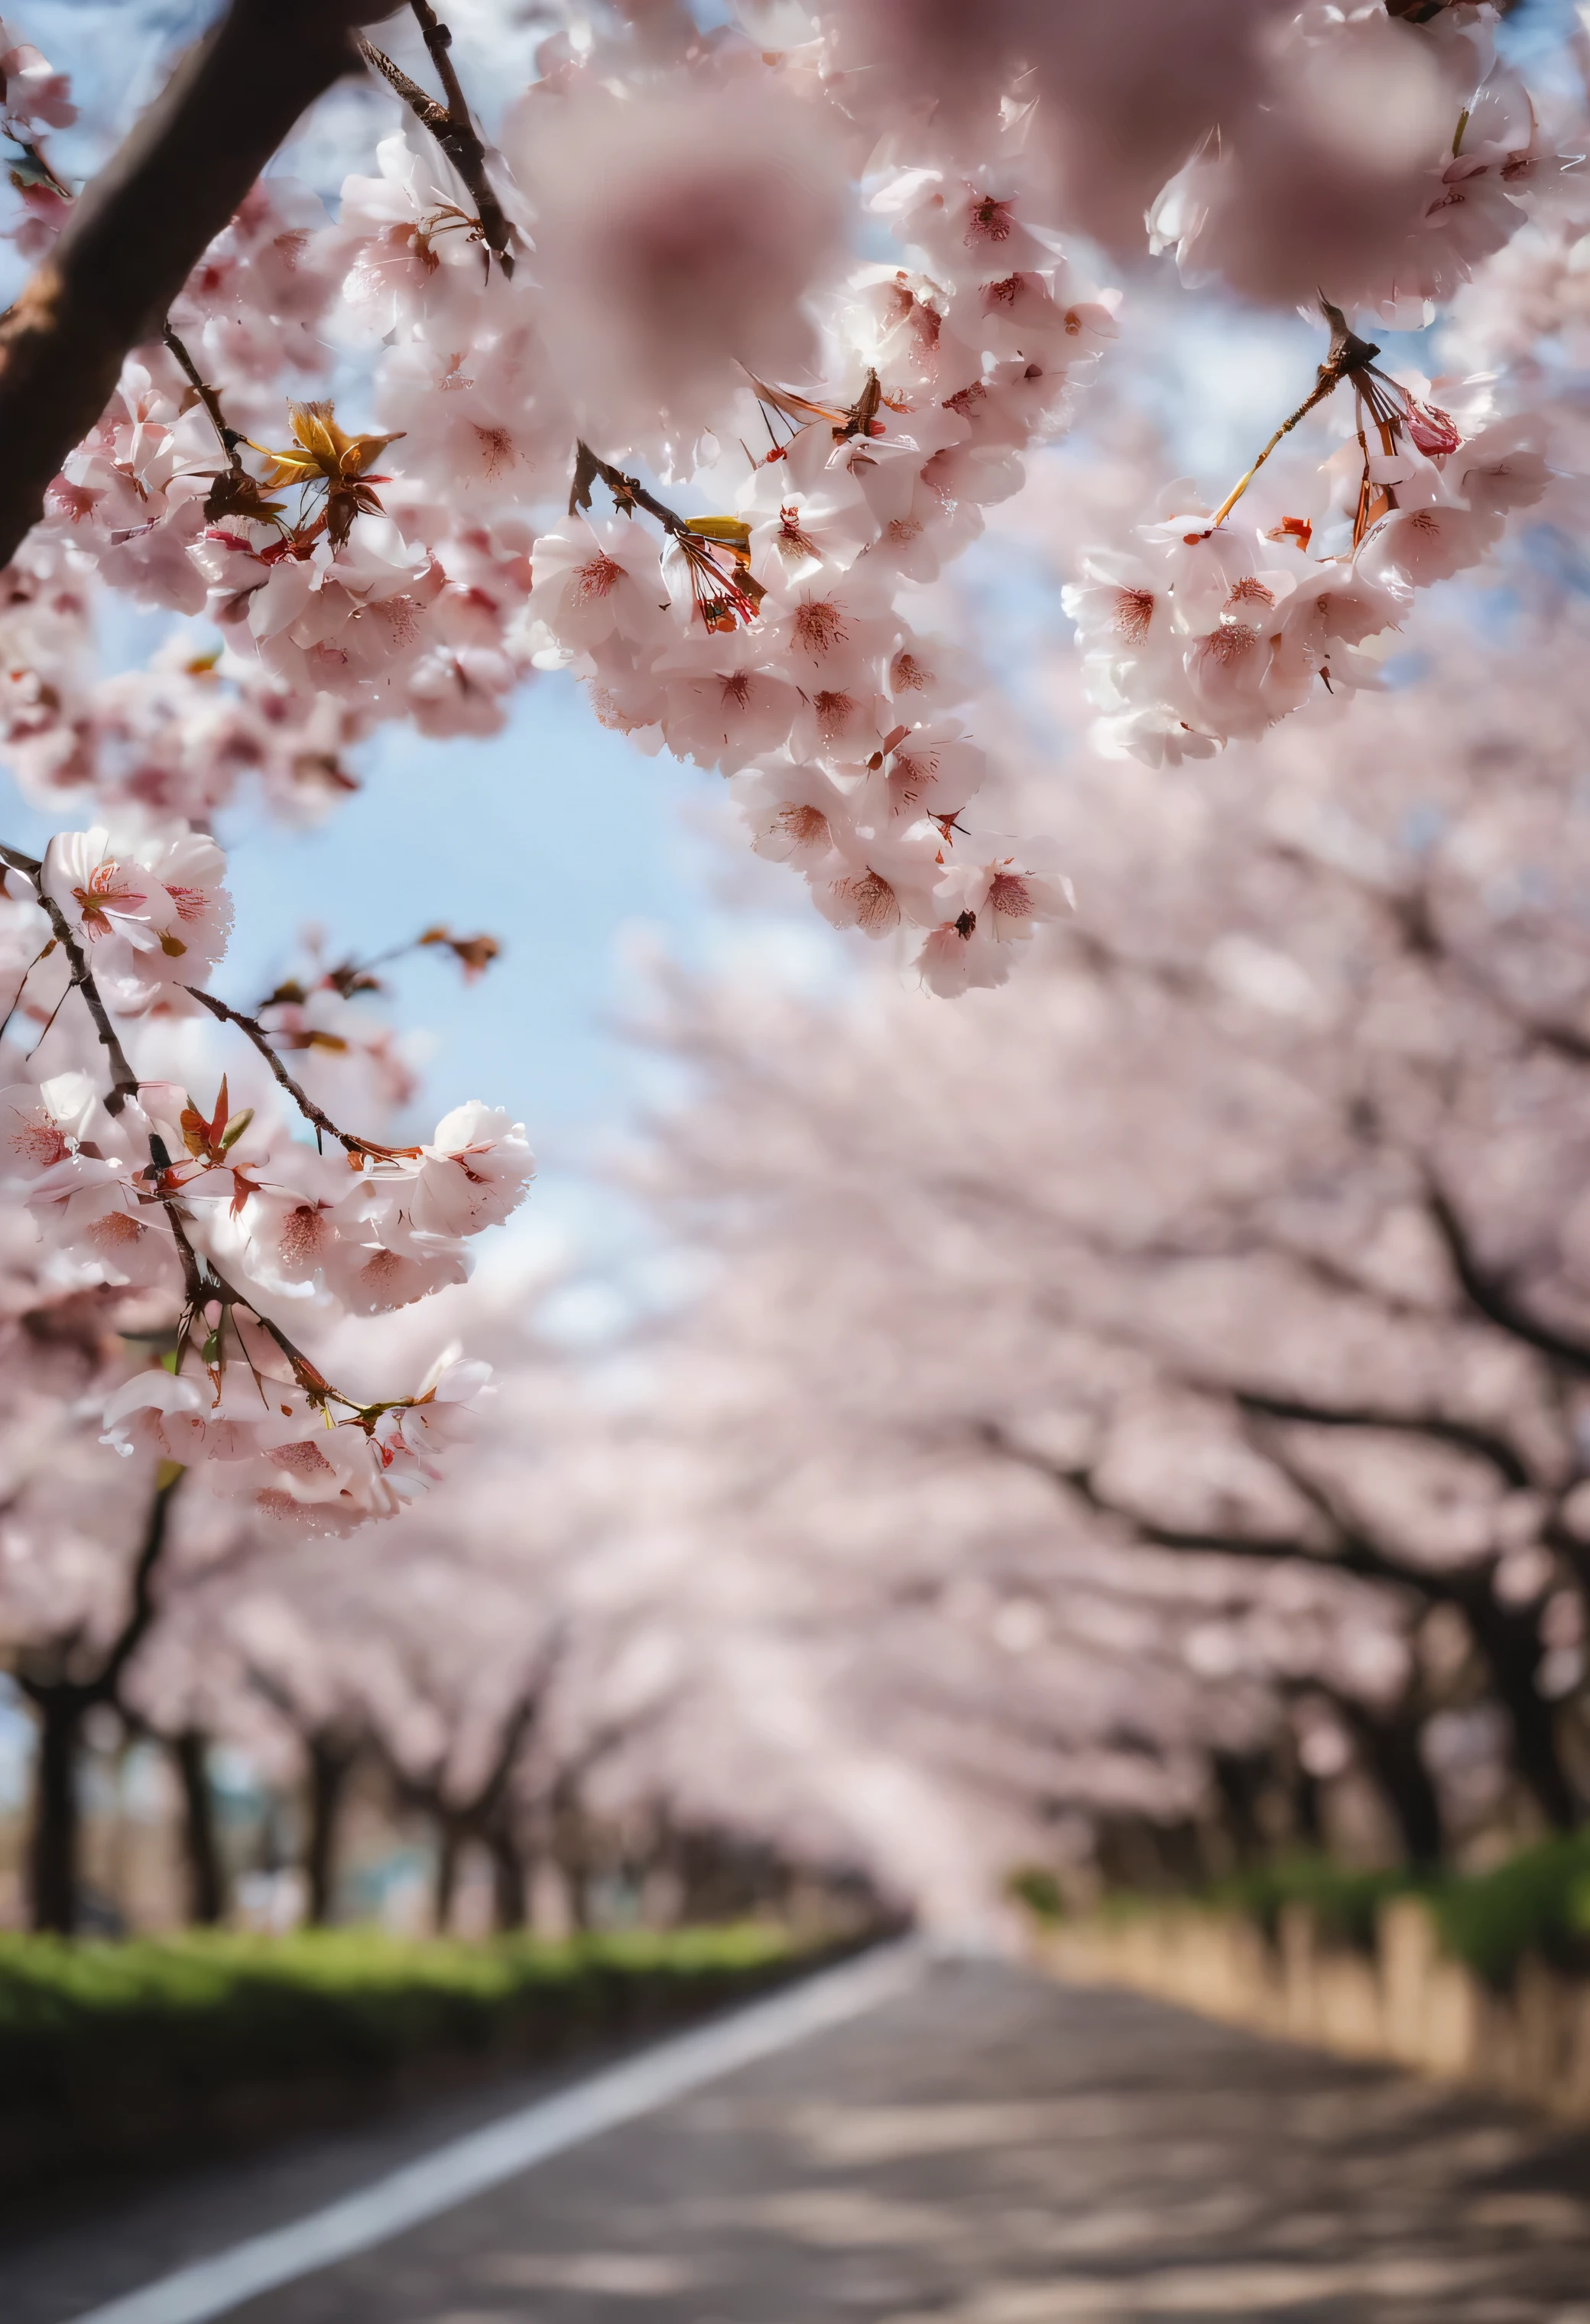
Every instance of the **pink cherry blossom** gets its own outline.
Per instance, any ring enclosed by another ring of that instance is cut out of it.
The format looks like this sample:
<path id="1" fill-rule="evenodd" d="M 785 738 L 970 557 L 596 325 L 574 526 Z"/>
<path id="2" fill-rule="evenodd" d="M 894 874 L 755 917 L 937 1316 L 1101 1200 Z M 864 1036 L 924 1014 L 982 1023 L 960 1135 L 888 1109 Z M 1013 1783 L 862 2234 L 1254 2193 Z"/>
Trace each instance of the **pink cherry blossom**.
<path id="1" fill-rule="evenodd" d="M 702 73 L 659 78 L 638 108 L 596 84 L 552 103 L 532 95 L 508 141 L 531 208 L 538 264 L 547 299 L 547 348 L 584 429 L 620 444 L 655 430 L 657 408 L 696 427 L 714 417 L 734 385 L 737 361 L 775 378 L 804 371 L 817 346 L 802 302 L 839 263 L 845 196 L 843 152 L 821 107 L 787 93 L 770 74 L 743 73 L 717 86 Z M 565 359 L 572 347 L 583 350 L 578 376 L 570 375 Z"/>
<path id="2" fill-rule="evenodd" d="M 536 1165 L 520 1124 L 511 1124 L 504 1111 L 474 1100 L 450 1111 L 438 1124 L 431 1142 L 426 1147 L 409 1202 L 410 1215 L 420 1231 L 462 1236 L 506 1219 L 523 1198 Z"/>

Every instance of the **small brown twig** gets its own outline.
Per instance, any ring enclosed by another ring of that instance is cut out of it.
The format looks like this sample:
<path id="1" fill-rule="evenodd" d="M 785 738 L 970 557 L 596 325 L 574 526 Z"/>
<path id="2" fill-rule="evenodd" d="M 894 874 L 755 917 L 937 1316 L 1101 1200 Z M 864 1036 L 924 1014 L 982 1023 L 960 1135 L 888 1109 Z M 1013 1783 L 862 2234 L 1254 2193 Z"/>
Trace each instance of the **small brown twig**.
<path id="1" fill-rule="evenodd" d="M 385 1150 L 372 1148 L 363 1139 L 342 1130 L 287 1069 L 259 1021 L 200 988 L 182 988 L 218 1019 L 234 1024 L 245 1035 L 266 1061 L 278 1084 L 290 1095 L 306 1120 L 317 1130 L 317 1143 L 322 1136 L 329 1136 L 353 1156 Z"/>
<path id="2" fill-rule="evenodd" d="M 161 337 L 206 410 L 222 447 L 227 467 L 215 475 L 203 509 L 207 521 L 216 523 L 234 514 L 276 525 L 286 534 L 287 529 L 280 514 L 280 503 L 264 500 L 259 482 L 244 465 L 240 447 L 251 441 L 227 423 L 217 392 L 202 378 L 192 355 L 167 318 L 161 325 Z M 302 531 L 292 537 L 301 541 L 311 536 Z"/>
<path id="3" fill-rule="evenodd" d="M 767 591 L 749 573 L 749 527 L 733 519 L 684 520 L 639 482 L 593 453 L 583 438 L 578 440 L 569 508 L 570 515 L 590 509 L 594 482 L 604 482 L 621 512 L 631 518 L 639 507 L 659 521 L 682 553 L 688 570 L 694 604 L 709 631 L 732 630 L 740 620 L 749 623 L 758 613 Z M 739 534 L 738 540 L 728 538 L 730 530 Z M 721 561 L 727 554 L 730 569 Z"/>
<path id="4" fill-rule="evenodd" d="M 204 380 L 186 346 L 167 318 L 161 327 L 163 342 L 177 362 L 207 412 L 230 468 L 236 474 L 244 469 L 239 447 L 245 439 L 226 422 L 217 392 Z"/>
<path id="5" fill-rule="evenodd" d="M 1301 403 L 1279 427 L 1209 521 L 1211 530 L 1219 525 L 1240 498 L 1257 472 L 1285 437 L 1345 379 L 1371 364 L 1380 351 L 1379 346 L 1358 338 L 1349 327 L 1342 312 L 1321 297 L 1319 305 L 1333 332 L 1328 355 L 1319 367 L 1316 384 Z"/>
<path id="6" fill-rule="evenodd" d="M 868 436 L 871 431 L 882 401 L 881 381 L 877 370 L 869 368 L 862 391 L 856 402 L 846 413 L 843 426 L 835 429 L 836 441 L 846 441 L 857 436 Z"/>
<path id="7" fill-rule="evenodd" d="M 186 1217 L 176 1196 L 165 1193 L 156 1197 L 163 1210 L 179 1255 L 184 1279 L 185 1306 L 178 1337 L 179 1366 L 194 1324 L 209 1306 L 217 1305 L 226 1313 L 242 1308 L 270 1338 L 289 1362 L 296 1383 L 318 1402 L 328 1398 L 360 1410 L 354 1402 L 333 1388 L 315 1365 L 270 1317 L 234 1287 L 209 1254 L 199 1255 L 188 1233 Z M 172 1168 L 172 1159 L 161 1137 L 152 1133 L 150 1139 L 152 1159 L 157 1181 Z"/>
<path id="8" fill-rule="evenodd" d="M 880 377 L 876 369 L 869 368 L 859 397 L 850 407 L 840 408 L 821 403 L 804 394 L 764 382 L 742 364 L 758 401 L 776 453 L 783 453 L 769 414 L 776 411 L 791 429 L 791 438 L 814 420 L 829 422 L 835 443 L 873 434 L 883 399 Z"/>
<path id="9" fill-rule="evenodd" d="M 47 159 L 39 142 L 21 137 L 14 130 L 5 133 L 18 148 L 24 160 L 37 171 L 39 179 L 52 193 L 68 201 L 73 198 L 70 187 L 60 177 Z"/>
<path id="10" fill-rule="evenodd" d="M 409 0 L 448 99 L 444 106 L 421 88 L 394 60 L 363 35 L 354 43 L 367 64 L 386 79 L 431 135 L 457 172 L 475 205 L 481 237 L 507 276 L 513 274 L 512 229 L 489 179 L 484 145 L 474 125 L 450 57 L 451 32 L 424 0 Z"/>
<path id="11" fill-rule="evenodd" d="M 321 1372 L 276 1323 L 234 1288 L 207 1253 L 204 1262 L 214 1287 L 209 1296 L 229 1311 L 244 1310 L 280 1351 L 290 1366 L 296 1384 L 323 1407 L 327 1399 L 346 1406 L 351 1410 L 362 1409 L 354 1399 L 333 1388 Z"/>
<path id="12" fill-rule="evenodd" d="M 426 0 L 409 0 L 411 11 L 419 25 L 426 45 L 445 90 L 451 117 L 456 122 L 469 122 L 468 106 L 451 58 L 452 33 Z"/>
<path id="13" fill-rule="evenodd" d="M 576 462 L 569 503 L 569 515 L 588 511 L 592 504 L 592 488 L 598 480 L 605 484 L 620 509 L 629 514 L 638 506 L 656 519 L 675 539 L 698 539 L 686 521 L 654 495 L 641 483 L 595 454 L 584 439 L 576 441 Z"/>
<path id="14" fill-rule="evenodd" d="M 287 1360 L 297 1385 L 323 1407 L 329 1399 L 359 1413 L 366 1409 L 334 1388 L 278 1324 L 234 1287 L 209 1255 L 196 1250 L 176 1194 L 157 1191 L 154 1197 L 167 1219 L 183 1270 L 185 1305 L 179 1333 L 179 1360 L 196 1321 L 209 1304 L 247 1313 Z M 29 881 L 69 962 L 71 983 L 81 992 L 110 1062 L 113 1084 L 105 1102 L 107 1113 L 118 1115 L 141 1086 L 111 1022 L 83 949 L 65 914 L 43 888 L 41 862 L 0 843 L 0 862 Z M 286 1071 L 258 1023 L 198 988 L 184 988 L 219 1019 L 237 1024 L 267 1059 L 276 1078 L 313 1124 L 336 1139 L 351 1153 L 384 1152 L 341 1131 Z M 149 1143 L 156 1189 L 174 1166 L 163 1137 L 152 1131 Z"/>
<path id="15" fill-rule="evenodd" d="M 120 1113 L 129 1098 L 136 1098 L 140 1085 L 109 1018 L 82 947 L 62 910 L 43 889 L 41 862 L 0 844 L 0 862 L 29 881 L 69 963 L 71 982 L 81 993 L 110 1062 L 113 1084 L 105 1102 L 107 1111 L 113 1117 Z"/>

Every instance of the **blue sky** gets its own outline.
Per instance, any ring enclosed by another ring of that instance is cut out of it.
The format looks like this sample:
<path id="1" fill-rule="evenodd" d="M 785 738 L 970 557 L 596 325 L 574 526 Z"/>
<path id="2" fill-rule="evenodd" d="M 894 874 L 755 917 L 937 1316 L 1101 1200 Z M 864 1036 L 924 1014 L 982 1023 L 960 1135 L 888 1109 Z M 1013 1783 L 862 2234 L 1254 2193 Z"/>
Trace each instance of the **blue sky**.
<path id="1" fill-rule="evenodd" d="M 703 903 L 708 863 L 676 813 L 682 789 L 705 790 L 705 778 L 666 761 L 648 761 L 596 723 L 574 681 L 557 675 L 531 684 L 518 698 L 509 727 L 489 741 L 428 742 L 409 728 L 384 729 L 363 752 L 366 787 L 313 833 L 293 833 L 252 818 L 232 857 L 239 928 L 223 982 L 245 991 L 269 985 L 297 926 L 322 924 L 335 947 L 369 956 L 439 920 L 459 934 L 491 931 L 506 947 L 485 977 L 467 986 L 446 958 L 427 953 L 393 971 L 404 1022 L 427 1028 L 437 1044 L 427 1071 L 428 1104 L 490 1095 L 559 1138 L 620 1103 L 631 1070 L 610 1022 L 620 1002 L 625 935 L 646 929 L 681 941 L 693 930 Z"/>

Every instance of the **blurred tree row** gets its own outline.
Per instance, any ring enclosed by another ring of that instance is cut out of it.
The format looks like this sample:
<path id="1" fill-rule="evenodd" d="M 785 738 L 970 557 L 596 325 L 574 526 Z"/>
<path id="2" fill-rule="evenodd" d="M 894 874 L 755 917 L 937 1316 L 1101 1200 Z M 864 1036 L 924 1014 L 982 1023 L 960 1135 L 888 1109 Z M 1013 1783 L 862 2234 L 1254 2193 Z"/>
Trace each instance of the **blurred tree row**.
<path id="1" fill-rule="evenodd" d="M 37 1722 L 32 1895 L 40 1925 L 70 1926 L 75 1912 L 74 1765 L 86 1717 L 103 1703 L 169 1748 L 183 1789 L 194 1916 L 223 1909 L 203 1762 L 218 1738 L 302 1793 L 309 1914 L 331 1909 L 338 1812 L 361 1766 L 436 1835 L 437 1920 L 446 1922 L 464 1850 L 489 1854 L 501 1924 L 519 1924 L 537 1880 L 560 1883 L 575 1920 L 615 1877 L 661 1914 L 775 1902 L 804 1868 L 942 1920 L 986 1912 L 1013 1863 L 1052 1863 L 1067 1882 L 1179 1883 L 1310 1848 L 1426 1868 L 1581 1824 L 1590 1808 L 1585 1636 L 1590 1546 L 1590 809 L 1581 749 L 1590 692 L 1584 596 L 1544 583 L 1514 637 L 1457 607 L 1422 635 L 1427 677 L 1181 774 L 1066 756 L 1062 816 L 1080 908 L 1015 986 L 938 1008 L 885 977 L 816 1001 L 746 979 L 658 976 L 645 1037 L 683 1067 L 685 1094 L 648 1124 L 629 1170 L 689 1294 L 578 1357 L 538 1333 L 536 1283 L 504 1265 L 448 1297 L 501 1382 L 469 1473 L 368 1538 L 304 1538 L 216 1517 L 151 1473 L 142 1526 L 118 1535 L 85 1397 L 102 1349 L 91 1301 L 51 1302 L 20 1241 L 7 1254 L 7 1331 L 28 1344 L 34 1400 L 7 1421 L 0 1535 L 0 1640 Z M 1032 759 L 1011 713 L 1006 781 L 1018 793 Z M 1054 557 L 1064 557 L 1071 478 L 1055 471 Z M 1047 707 L 1069 718 L 1075 671 L 1057 659 Z"/>

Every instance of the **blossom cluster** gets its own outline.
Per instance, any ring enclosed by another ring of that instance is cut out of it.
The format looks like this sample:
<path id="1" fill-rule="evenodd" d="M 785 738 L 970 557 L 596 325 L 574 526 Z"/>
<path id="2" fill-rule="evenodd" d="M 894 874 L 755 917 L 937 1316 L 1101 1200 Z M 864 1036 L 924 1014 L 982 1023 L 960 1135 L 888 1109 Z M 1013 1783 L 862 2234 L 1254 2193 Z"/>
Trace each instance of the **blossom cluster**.
<path id="1" fill-rule="evenodd" d="M 373 383 L 381 429 L 353 437 L 323 405 L 293 406 L 293 443 L 263 475 L 221 454 L 212 417 L 164 347 L 128 361 L 114 407 L 69 463 L 18 571 L 10 743 L 23 784 L 41 799 L 91 781 L 99 796 L 194 816 L 223 806 L 240 773 L 257 770 L 274 802 L 300 808 L 338 784 L 345 749 L 376 717 L 409 716 L 427 733 L 489 731 L 530 667 L 570 666 L 587 680 L 602 720 L 742 781 L 755 844 L 798 861 L 828 917 L 873 935 L 916 929 L 929 981 L 948 990 L 1003 978 L 1014 939 L 1062 906 L 1034 856 L 997 835 L 974 839 L 958 821 L 983 781 L 982 755 L 952 714 L 970 682 L 966 657 L 912 625 L 908 598 L 981 530 L 981 509 L 1020 487 L 1022 450 L 1061 421 L 1069 391 L 1114 334 L 1113 301 L 1081 295 L 1046 234 L 1028 223 L 1018 155 L 996 152 L 972 183 L 923 165 L 880 173 L 870 198 L 918 263 L 861 268 L 832 300 L 819 353 L 835 402 L 735 377 L 742 426 L 769 429 L 774 443 L 737 484 L 710 480 L 732 513 L 660 530 L 644 518 L 578 514 L 537 538 L 532 512 L 565 485 L 579 399 L 561 400 L 526 292 L 485 266 L 435 162 L 401 134 L 380 148 L 381 177 L 349 180 L 335 226 L 307 225 L 301 189 L 267 180 L 207 258 L 174 320 L 223 391 L 227 423 L 263 432 L 262 379 L 303 353 L 300 332 L 335 312 L 344 330 L 386 339 Z M 184 643 L 147 672 L 74 687 L 87 612 L 76 576 L 90 563 L 104 580 L 219 629 L 224 650 L 195 657 Z M 679 90 L 684 113 L 726 120 L 726 87 Z M 650 456 L 666 466 L 673 439 L 654 430 Z"/>
<path id="2" fill-rule="evenodd" d="M 1335 695 L 1375 687 L 1416 592 L 1478 563 L 1501 538 L 1509 512 L 1539 501 L 1550 478 L 1537 425 L 1527 420 L 1493 420 L 1465 440 L 1448 413 L 1421 401 L 1422 380 L 1395 389 L 1400 401 L 1370 451 L 1352 440 L 1312 479 L 1287 478 L 1307 512 L 1241 525 L 1182 497 L 1184 485 L 1135 533 L 1131 546 L 1089 550 L 1081 560 L 1083 578 L 1062 593 L 1084 651 L 1089 690 L 1106 714 L 1094 726 L 1094 743 L 1107 755 L 1135 754 L 1154 766 L 1207 755 L 1231 739 L 1255 737 L 1322 688 Z M 1337 555 L 1312 554 L 1317 535 L 1329 540 L 1333 523 L 1344 537 Z"/>
<path id="3" fill-rule="evenodd" d="M 314 1061 L 322 1085 L 408 1100 L 383 1028 L 372 1028 L 349 989 L 372 981 L 334 972 L 284 986 L 251 1019 L 207 998 L 204 979 L 223 948 L 230 916 L 220 848 L 191 832 L 161 847 L 118 845 L 98 829 L 57 835 L 36 872 L 14 872 L 0 926 L 14 1021 L 38 1029 L 31 1050 L 0 1041 L 0 1172 L 37 1231 L 45 1278 L 57 1301 L 90 1292 L 136 1312 L 139 1339 L 170 1352 L 119 1384 L 104 1410 L 107 1442 L 202 1469 L 214 1489 L 271 1517 L 332 1531 L 390 1513 L 437 1471 L 438 1453 L 460 1434 L 490 1370 L 451 1351 L 418 1385 L 371 1399 L 343 1391 L 308 1351 L 340 1318 L 381 1316 L 467 1277 L 470 1239 L 510 1216 L 534 1168 L 521 1129 L 479 1102 L 453 1109 L 425 1144 L 393 1148 L 338 1129 L 284 1062 Z M 247 1038 L 218 1078 L 205 1019 L 231 1019 Z M 121 1026 L 135 1043 L 136 1065 L 121 1047 Z M 97 1051 L 111 1050 L 111 1084 Z M 70 1006 L 80 992 L 98 1015 Z"/>
<path id="4" fill-rule="evenodd" d="M 1148 216 L 1151 249 L 1173 248 L 1184 279 L 1195 283 L 1217 277 L 1251 297 L 1307 302 L 1322 284 L 1337 304 L 1417 328 L 1525 223 L 1524 197 L 1565 159 L 1546 152 L 1532 100 L 1517 71 L 1495 56 L 1496 8 L 1466 5 L 1417 11 L 1353 5 L 1306 7 L 1271 32 L 1249 102 L 1199 145 L 1153 202 Z"/>
<path id="5" fill-rule="evenodd" d="M 764 411 L 786 430 L 733 492 L 733 514 L 662 539 L 628 516 L 574 515 L 537 542 L 530 609 L 552 642 L 537 659 L 564 659 L 587 677 L 602 722 L 729 776 L 757 852 L 800 869 L 826 918 L 874 937 L 914 929 L 924 980 L 940 991 L 1004 981 L 1013 945 L 1066 904 L 1033 844 L 1011 842 L 961 821 L 986 780 L 987 760 L 956 710 L 969 689 L 968 657 L 951 640 L 921 632 L 908 618 L 913 586 L 929 581 L 981 529 L 981 509 L 1020 486 L 1022 451 L 1061 415 L 1069 388 L 1114 334 L 1113 305 L 1079 295 L 1022 217 L 1016 195 L 948 186 L 939 171 L 903 172 L 878 198 L 933 272 L 877 265 L 837 318 L 848 343 L 833 364 L 857 400 L 827 407 L 764 386 Z"/>
<path id="6" fill-rule="evenodd" d="M 1074 392 L 1116 333 L 1115 300 L 1073 280 L 1049 216 L 1113 232 L 1111 205 L 1089 198 L 1085 156 L 1115 136 L 1121 180 L 1146 171 L 1154 239 L 1176 244 L 1185 271 L 1282 298 L 1324 281 L 1335 298 L 1397 313 L 1446 295 L 1519 226 L 1546 153 L 1528 93 L 1493 53 L 1494 8 L 1183 8 L 1135 0 L 1131 72 L 1085 13 L 999 0 L 969 34 L 935 0 L 870 0 L 857 9 L 757 8 L 706 36 L 669 11 L 553 32 L 475 180 L 412 119 L 344 183 L 335 217 L 292 179 L 267 176 L 197 267 L 161 339 L 133 352 L 105 417 L 68 461 L 0 604 L 1 741 L 30 796 L 52 804 L 86 790 L 101 812 L 208 821 L 247 775 L 280 810 L 315 813 L 354 783 L 347 754 L 378 720 L 408 719 L 432 736 L 490 733 L 532 671 L 572 669 L 604 723 L 730 778 L 757 850 L 795 864 L 828 918 L 871 936 L 909 935 L 926 982 L 942 991 L 1002 981 L 1034 924 L 1066 907 L 1044 848 L 971 822 L 986 765 L 965 720 L 976 675 L 952 641 L 922 632 L 915 601 L 1023 482 L 1025 454 L 1066 422 Z M 1196 749 L 1301 701 L 1317 676 L 1350 685 L 1411 586 L 1484 549 L 1493 534 L 1494 460 L 1402 478 L 1417 429 L 1375 468 L 1399 512 L 1322 579 L 1288 535 L 1274 554 L 1179 508 L 1144 556 L 1091 572 L 1088 640 L 1134 747 Z M 144 669 L 97 678 L 88 668 L 95 582 L 198 622 Z M 329 346 L 362 382 L 371 424 L 351 429 L 323 396 Z M 846 249 L 856 180 L 874 253 L 859 263 Z M 29 120 L 55 118 L 66 95 L 40 60 L 41 95 Z M 1111 586 L 1161 610 L 1127 635 Z"/>

